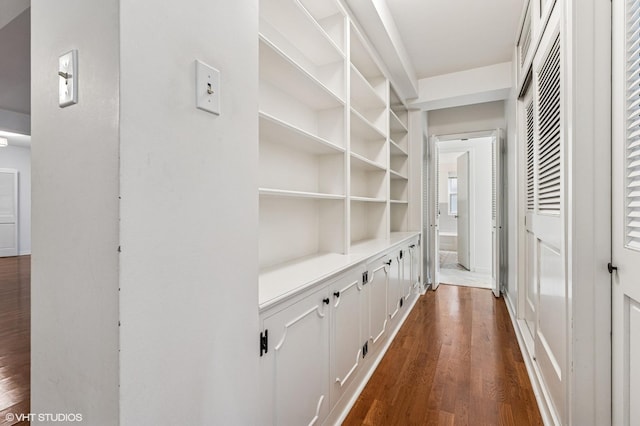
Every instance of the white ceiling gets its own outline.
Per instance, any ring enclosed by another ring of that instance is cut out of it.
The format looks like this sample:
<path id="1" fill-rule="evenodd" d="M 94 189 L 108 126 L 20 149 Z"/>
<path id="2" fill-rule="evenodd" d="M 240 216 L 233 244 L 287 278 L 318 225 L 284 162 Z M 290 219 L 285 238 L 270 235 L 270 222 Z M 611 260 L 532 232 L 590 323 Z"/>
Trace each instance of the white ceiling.
<path id="1" fill-rule="evenodd" d="M 390 10 L 419 79 L 454 72 L 510 61 L 512 57 L 518 23 L 525 0 L 386 0 Z"/>

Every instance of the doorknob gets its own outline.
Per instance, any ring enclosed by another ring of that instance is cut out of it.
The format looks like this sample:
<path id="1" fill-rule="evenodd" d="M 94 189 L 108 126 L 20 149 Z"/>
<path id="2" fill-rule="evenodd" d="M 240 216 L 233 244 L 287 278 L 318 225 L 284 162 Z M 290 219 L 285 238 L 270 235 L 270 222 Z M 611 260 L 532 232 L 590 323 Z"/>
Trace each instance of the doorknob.
<path id="1" fill-rule="evenodd" d="M 611 262 L 609 262 L 607 266 L 608 271 L 611 275 L 613 272 L 618 270 L 618 267 L 617 266 L 613 266 Z"/>

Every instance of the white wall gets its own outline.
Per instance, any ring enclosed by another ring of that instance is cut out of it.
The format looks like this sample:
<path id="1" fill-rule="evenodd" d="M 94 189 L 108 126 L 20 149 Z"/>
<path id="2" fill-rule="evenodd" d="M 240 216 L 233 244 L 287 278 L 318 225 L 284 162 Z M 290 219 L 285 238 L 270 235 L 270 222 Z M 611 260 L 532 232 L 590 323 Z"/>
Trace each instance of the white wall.
<path id="1" fill-rule="evenodd" d="M 445 135 L 490 130 L 494 130 L 498 128 L 504 128 L 506 124 L 504 114 L 504 101 L 496 101 L 487 103 L 435 110 L 428 112 L 428 131 L 429 135 Z"/>
<path id="2" fill-rule="evenodd" d="M 257 0 L 165 2 L 139 0 L 121 2 L 121 247 L 120 417 L 122 425 L 206 425 L 257 424 L 258 355 L 258 175 L 258 4 Z M 195 108 L 194 60 L 198 59 L 221 70 L 221 116 L 216 116 Z"/>
<path id="3" fill-rule="evenodd" d="M 87 425 L 115 425 L 118 417 L 118 206 L 119 166 L 118 162 L 119 44 L 119 0 L 92 2 L 33 0 L 31 13 L 32 27 L 32 214 L 31 345 L 31 413 L 81 413 Z M 58 108 L 58 56 L 73 48 L 79 49 L 79 104 L 65 108 Z"/>
<path id="4" fill-rule="evenodd" d="M 18 186 L 19 190 L 18 199 L 19 220 L 18 237 L 19 237 L 18 246 L 19 255 L 31 254 L 31 151 L 29 147 L 13 146 L 10 145 L 0 149 L 0 168 L 8 168 L 18 170 Z"/>

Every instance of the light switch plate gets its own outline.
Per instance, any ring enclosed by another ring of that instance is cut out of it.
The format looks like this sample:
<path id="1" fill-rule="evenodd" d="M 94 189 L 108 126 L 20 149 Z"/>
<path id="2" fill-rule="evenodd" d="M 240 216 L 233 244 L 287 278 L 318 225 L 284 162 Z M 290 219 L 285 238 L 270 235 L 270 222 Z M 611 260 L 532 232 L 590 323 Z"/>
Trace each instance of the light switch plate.
<path id="1" fill-rule="evenodd" d="M 218 70 L 196 59 L 196 106 L 200 109 L 220 116 L 220 74 Z"/>
<path id="2" fill-rule="evenodd" d="M 59 57 L 58 75 L 59 87 L 59 106 L 64 107 L 72 105 L 77 103 L 78 95 L 78 71 L 77 50 L 72 50 Z"/>

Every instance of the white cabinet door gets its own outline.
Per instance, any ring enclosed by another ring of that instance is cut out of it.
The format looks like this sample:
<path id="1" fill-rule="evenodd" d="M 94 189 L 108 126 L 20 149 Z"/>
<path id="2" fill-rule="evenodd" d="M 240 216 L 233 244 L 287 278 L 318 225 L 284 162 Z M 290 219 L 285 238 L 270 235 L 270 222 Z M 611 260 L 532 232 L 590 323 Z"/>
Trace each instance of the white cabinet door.
<path id="1" fill-rule="evenodd" d="M 322 424 L 329 411 L 329 321 L 330 301 L 327 286 L 323 290 L 316 292 L 288 307 L 272 314 L 267 314 L 263 322 L 264 330 L 268 332 L 268 350 L 262 357 L 262 388 L 264 403 L 264 415 L 275 425 L 303 425 Z"/>
<path id="2" fill-rule="evenodd" d="M 402 306 L 410 299 L 413 285 L 411 274 L 411 252 L 408 246 L 403 248 L 401 252 L 400 264 L 401 284 L 401 290 Z"/>
<path id="3" fill-rule="evenodd" d="M 367 270 L 368 280 L 365 286 L 368 297 L 369 317 L 368 331 L 369 329 L 370 350 L 381 343 L 386 335 L 388 319 L 387 312 L 387 301 L 389 281 L 389 269 L 390 265 L 387 263 L 390 259 L 387 255 L 368 264 Z"/>
<path id="4" fill-rule="evenodd" d="M 402 295 L 402 280 L 401 257 L 401 250 L 394 249 L 390 254 L 390 259 L 386 262 L 390 262 L 389 267 L 389 279 L 387 300 L 388 306 L 387 308 L 389 320 L 393 321 L 398 313 L 400 305 L 399 301 Z"/>
<path id="5" fill-rule="evenodd" d="M 410 244 L 409 248 L 410 258 L 410 284 L 417 292 L 420 288 L 420 267 L 421 263 L 420 258 L 420 248 L 417 241 Z"/>
<path id="6" fill-rule="evenodd" d="M 331 395 L 332 406 L 339 400 L 346 388 L 354 378 L 363 359 L 363 348 L 367 340 L 362 328 L 363 319 L 366 307 L 366 300 L 364 292 L 363 277 L 364 268 L 357 268 L 336 281 L 330 286 L 331 310 L 331 359 L 330 368 L 331 372 L 330 379 L 332 388 Z"/>

